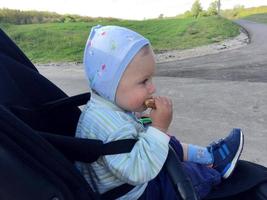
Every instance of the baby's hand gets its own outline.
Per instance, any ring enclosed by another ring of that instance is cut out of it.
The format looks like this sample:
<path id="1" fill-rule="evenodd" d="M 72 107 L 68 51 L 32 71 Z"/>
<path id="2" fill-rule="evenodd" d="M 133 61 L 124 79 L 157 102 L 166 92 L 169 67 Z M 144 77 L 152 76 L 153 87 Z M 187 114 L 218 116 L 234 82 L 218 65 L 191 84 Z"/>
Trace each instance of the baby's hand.
<path id="1" fill-rule="evenodd" d="M 172 102 L 171 100 L 165 97 L 155 97 L 155 103 L 156 109 L 152 109 L 150 113 L 150 116 L 152 120 L 152 122 L 151 126 L 152 126 L 160 130 L 165 133 L 167 133 L 167 131 L 172 120 L 172 112 L 173 114 Z"/>

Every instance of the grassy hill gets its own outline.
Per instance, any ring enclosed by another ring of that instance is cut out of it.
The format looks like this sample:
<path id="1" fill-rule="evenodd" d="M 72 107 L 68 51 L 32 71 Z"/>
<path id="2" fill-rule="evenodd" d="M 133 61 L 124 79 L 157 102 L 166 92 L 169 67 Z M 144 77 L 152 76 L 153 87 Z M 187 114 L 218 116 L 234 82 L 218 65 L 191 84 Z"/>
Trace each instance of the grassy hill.
<path id="1" fill-rule="evenodd" d="M 250 8 L 245 8 L 242 6 L 236 6 L 235 8 L 231 9 L 224 10 L 222 13 L 223 16 L 227 18 L 232 19 L 245 18 L 250 16 L 253 15 L 263 14 L 263 13 L 267 14 L 267 6 L 254 7 Z"/>
<path id="2" fill-rule="evenodd" d="M 245 8 L 242 6 L 238 6 L 233 9 L 225 10 L 222 12 L 223 16 L 229 19 L 244 19 L 260 23 L 267 23 L 267 6 L 254 7 L 250 8 Z"/>
<path id="3" fill-rule="evenodd" d="M 192 48 L 193 47 L 221 41 L 227 38 L 235 36 L 239 33 L 239 27 L 234 24 L 230 21 L 219 17 L 208 17 L 195 19 L 191 18 L 183 19 L 159 19 L 139 21 L 100 19 L 94 21 L 88 22 L 51 23 L 21 25 L 5 24 L 0 25 L 15 42 L 19 45 L 29 58 L 35 62 L 39 62 L 43 63 L 48 62 L 71 61 L 76 62 L 80 62 L 82 58 L 84 46 L 91 27 L 98 24 L 105 25 L 118 25 L 130 28 L 142 34 L 150 40 L 155 51 L 164 51 L 166 50 Z"/>
<path id="4" fill-rule="evenodd" d="M 244 19 L 256 22 L 263 23 L 267 23 L 267 11 L 266 13 L 256 14 L 250 15 L 242 18 Z"/>

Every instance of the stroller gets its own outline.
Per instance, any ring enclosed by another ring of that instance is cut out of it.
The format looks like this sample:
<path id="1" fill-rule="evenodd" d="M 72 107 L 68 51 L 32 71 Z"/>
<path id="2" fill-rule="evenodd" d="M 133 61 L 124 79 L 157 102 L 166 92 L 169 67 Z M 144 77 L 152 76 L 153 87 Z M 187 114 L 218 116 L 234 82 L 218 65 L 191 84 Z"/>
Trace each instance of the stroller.
<path id="1" fill-rule="evenodd" d="M 79 106 L 85 104 L 90 98 L 90 93 L 69 97 L 55 85 L 40 74 L 31 62 L 8 36 L 0 28 L 0 199 L 7 200 L 79 200 L 102 199 L 116 199 L 131 190 L 134 186 L 125 184 L 100 195 L 95 188 L 91 188 L 80 173 L 73 165 L 74 161 L 93 162 L 103 155 L 130 152 L 136 141 L 131 139 L 116 141 L 104 144 L 102 141 L 77 138 L 74 137 L 77 122 L 81 113 Z M 240 200 L 262 200 L 267 199 L 267 168 L 257 164 L 246 161 L 239 161 L 233 175 L 212 191 L 206 199 L 221 200 L 231 199 Z M 197 199 L 190 181 L 183 171 L 178 157 L 170 147 L 168 157 L 165 164 L 168 174 L 179 199 L 193 200 Z"/>

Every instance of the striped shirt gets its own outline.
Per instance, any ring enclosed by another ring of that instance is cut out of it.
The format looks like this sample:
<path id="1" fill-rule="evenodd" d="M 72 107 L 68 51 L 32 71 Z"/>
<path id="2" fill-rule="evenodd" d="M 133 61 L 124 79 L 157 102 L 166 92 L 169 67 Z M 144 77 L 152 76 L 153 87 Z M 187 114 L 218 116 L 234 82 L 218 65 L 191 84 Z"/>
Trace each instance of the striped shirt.
<path id="1" fill-rule="evenodd" d="M 108 155 L 100 157 L 97 161 L 90 164 L 80 162 L 76 162 L 76 165 L 83 175 L 90 185 L 91 184 L 90 180 L 89 169 L 93 170 L 94 174 L 94 181 L 100 193 L 103 193 L 125 183 L 131 184 L 135 186 L 133 189 L 122 197 L 119 199 L 138 199 L 144 191 L 148 182 L 157 176 L 163 166 L 168 154 L 168 145 L 170 138 L 165 134 L 159 130 L 150 126 L 146 127 L 139 123 L 136 118 L 132 113 L 128 113 L 112 103 L 93 93 L 91 99 L 87 104 L 79 120 L 76 132 L 76 137 L 102 140 L 105 143 L 112 141 L 123 139 L 138 139 L 130 153 L 126 153 L 113 155 Z"/>

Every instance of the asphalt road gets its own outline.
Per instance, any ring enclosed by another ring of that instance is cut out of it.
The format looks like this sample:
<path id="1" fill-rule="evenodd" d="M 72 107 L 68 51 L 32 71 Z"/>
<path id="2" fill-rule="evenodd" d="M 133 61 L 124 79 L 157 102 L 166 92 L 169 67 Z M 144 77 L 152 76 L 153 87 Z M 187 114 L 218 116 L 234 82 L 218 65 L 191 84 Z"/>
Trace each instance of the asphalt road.
<path id="1" fill-rule="evenodd" d="M 233 127 L 241 127 L 245 135 L 245 145 L 241 159 L 249 160 L 267 166 L 267 57 L 267 43 L 266 39 L 267 31 L 267 25 L 244 21 L 237 22 L 247 30 L 251 38 L 250 44 L 242 48 L 215 54 L 172 62 L 158 64 L 157 75 L 154 80 L 157 87 L 157 93 L 163 95 L 167 95 L 173 100 L 174 108 L 174 114 L 173 121 L 171 125 L 170 132 L 183 142 L 205 145 L 218 138 L 226 136 Z M 57 66 L 47 67 L 38 67 L 39 71 L 66 92 L 67 94 L 72 95 L 88 91 L 87 83 L 81 66 Z"/>
<path id="2" fill-rule="evenodd" d="M 181 61 L 171 62 L 167 63 L 159 64 L 159 69 L 157 74 L 161 76 L 175 77 L 188 78 L 199 78 L 209 80 L 236 81 L 263 82 L 267 81 L 267 35 L 267 25 L 263 24 L 260 24 L 243 20 L 236 21 L 247 30 L 251 39 L 251 43 L 247 46 L 242 48 L 216 54 L 188 59 Z"/>

